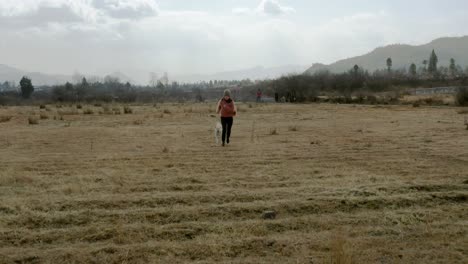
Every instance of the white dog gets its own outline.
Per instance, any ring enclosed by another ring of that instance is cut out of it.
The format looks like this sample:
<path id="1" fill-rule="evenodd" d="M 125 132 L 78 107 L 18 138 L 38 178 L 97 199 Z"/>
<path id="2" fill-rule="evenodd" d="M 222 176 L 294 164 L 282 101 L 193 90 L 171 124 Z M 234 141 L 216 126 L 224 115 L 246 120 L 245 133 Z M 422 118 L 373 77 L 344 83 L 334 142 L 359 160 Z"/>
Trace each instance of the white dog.
<path id="1" fill-rule="evenodd" d="M 217 144 L 219 144 L 219 138 L 221 137 L 222 131 L 222 126 L 220 122 L 217 122 L 214 130 L 215 136 L 216 145 Z"/>

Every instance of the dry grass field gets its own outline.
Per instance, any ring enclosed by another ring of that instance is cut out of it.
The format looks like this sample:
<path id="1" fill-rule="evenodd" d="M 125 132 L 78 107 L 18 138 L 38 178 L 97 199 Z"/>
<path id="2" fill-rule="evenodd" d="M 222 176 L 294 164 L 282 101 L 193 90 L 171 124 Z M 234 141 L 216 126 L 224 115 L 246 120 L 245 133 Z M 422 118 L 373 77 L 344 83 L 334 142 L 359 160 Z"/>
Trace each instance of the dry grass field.
<path id="1" fill-rule="evenodd" d="M 156 106 L 131 106 L 132 113 L 124 114 L 124 107 L 120 105 L 71 107 L 0 107 L 0 263 L 468 263 L 468 132 L 462 123 L 467 112 L 453 107 L 364 106 L 320 104 L 308 105 L 256 105 L 240 104 L 240 114 L 235 120 L 231 145 L 223 148 L 214 144 L 213 130 L 216 120 L 212 104 L 164 104 Z M 263 219 L 262 214 L 269 209 L 277 212 L 276 219 Z"/>

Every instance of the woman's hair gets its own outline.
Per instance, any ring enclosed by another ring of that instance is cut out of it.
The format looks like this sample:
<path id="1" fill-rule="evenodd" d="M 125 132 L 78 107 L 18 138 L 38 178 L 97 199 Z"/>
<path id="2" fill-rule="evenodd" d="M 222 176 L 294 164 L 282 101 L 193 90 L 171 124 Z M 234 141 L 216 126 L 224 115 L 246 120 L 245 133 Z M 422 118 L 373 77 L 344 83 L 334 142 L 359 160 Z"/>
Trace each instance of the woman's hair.
<path id="1" fill-rule="evenodd" d="M 227 90 L 224 90 L 224 96 L 227 96 L 231 97 L 231 91 L 229 89 L 225 89 Z"/>

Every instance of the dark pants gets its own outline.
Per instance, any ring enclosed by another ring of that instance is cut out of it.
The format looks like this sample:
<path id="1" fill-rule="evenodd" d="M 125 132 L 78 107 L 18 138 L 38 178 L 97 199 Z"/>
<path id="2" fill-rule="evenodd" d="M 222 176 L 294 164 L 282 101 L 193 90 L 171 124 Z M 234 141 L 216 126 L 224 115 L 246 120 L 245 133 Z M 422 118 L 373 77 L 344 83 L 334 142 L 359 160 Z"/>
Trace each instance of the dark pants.
<path id="1" fill-rule="evenodd" d="M 231 130 L 233 123 L 233 117 L 221 117 L 222 131 L 222 140 L 223 144 L 225 142 L 229 143 L 230 136 L 231 134 Z"/>

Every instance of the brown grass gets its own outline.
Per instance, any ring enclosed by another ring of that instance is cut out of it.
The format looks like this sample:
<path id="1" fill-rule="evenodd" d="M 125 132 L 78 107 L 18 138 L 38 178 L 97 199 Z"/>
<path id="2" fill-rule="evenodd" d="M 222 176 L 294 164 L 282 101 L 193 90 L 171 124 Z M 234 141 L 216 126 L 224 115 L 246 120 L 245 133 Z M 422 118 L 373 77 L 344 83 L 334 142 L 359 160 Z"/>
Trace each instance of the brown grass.
<path id="1" fill-rule="evenodd" d="M 67 115 L 66 120 L 74 125 L 65 128 L 63 121 L 47 121 L 38 126 L 29 126 L 23 121 L 32 115 L 30 107 L 12 107 L 0 110 L 0 116 L 16 116 L 13 121 L 1 124 L 0 153 L 0 263 L 466 263 L 468 259 L 467 242 L 468 154 L 468 135 L 455 108 L 442 107 L 383 106 L 379 108 L 342 105 L 263 105 L 251 109 L 245 104 L 234 122 L 231 143 L 225 148 L 214 143 L 213 128 L 217 118 L 211 116 L 207 104 L 179 105 L 161 104 L 162 109 L 169 109 L 172 114 L 159 118 L 161 111 L 151 106 L 132 106 L 135 110 L 133 115 Z M 277 212 L 276 219 L 263 220 L 263 213 L 270 210 Z M 281 131 L 280 136 L 271 136 L 267 133 L 272 126 Z M 292 123 L 301 128 L 293 132 L 287 130 Z M 145 120 L 145 126 L 134 126 L 136 120 Z M 191 106 L 192 112 L 182 111 Z"/>

